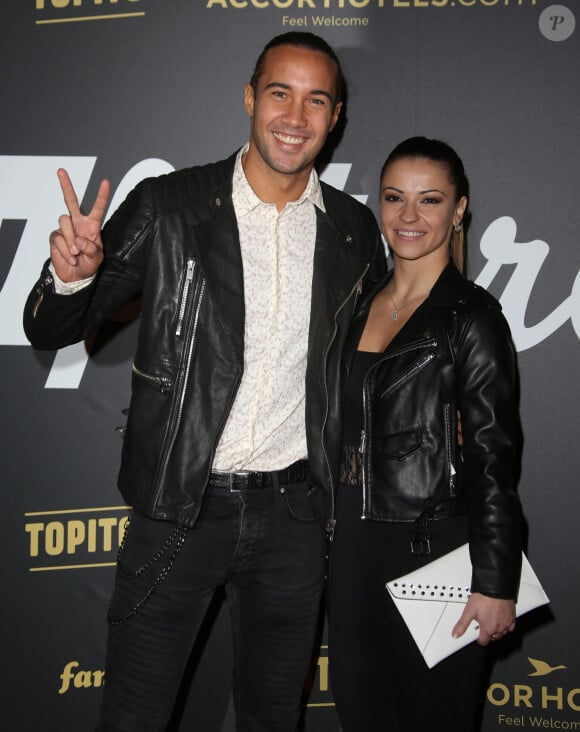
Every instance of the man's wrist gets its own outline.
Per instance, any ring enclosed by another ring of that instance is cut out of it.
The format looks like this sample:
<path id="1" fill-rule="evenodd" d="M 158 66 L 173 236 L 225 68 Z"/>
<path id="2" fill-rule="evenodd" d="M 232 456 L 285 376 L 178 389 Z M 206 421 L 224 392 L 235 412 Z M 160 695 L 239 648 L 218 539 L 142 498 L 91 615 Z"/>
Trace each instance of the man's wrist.
<path id="1" fill-rule="evenodd" d="M 93 282 L 95 275 L 87 278 L 71 282 L 65 282 L 57 275 L 52 262 L 49 265 L 49 269 L 54 281 L 55 293 L 61 295 L 68 295 L 73 294 L 88 286 Z"/>

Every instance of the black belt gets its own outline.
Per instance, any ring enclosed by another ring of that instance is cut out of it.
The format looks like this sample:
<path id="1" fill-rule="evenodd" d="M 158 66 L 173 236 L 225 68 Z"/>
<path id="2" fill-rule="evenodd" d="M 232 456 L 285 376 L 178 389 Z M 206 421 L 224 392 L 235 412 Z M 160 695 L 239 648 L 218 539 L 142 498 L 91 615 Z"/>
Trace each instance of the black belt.
<path id="1" fill-rule="evenodd" d="M 275 485 L 284 486 L 294 483 L 306 481 L 309 473 L 307 460 L 300 460 L 281 470 L 263 472 L 253 471 L 228 472 L 224 471 L 214 471 L 210 472 L 209 486 L 227 488 L 233 491 L 260 489 L 270 487 Z"/>

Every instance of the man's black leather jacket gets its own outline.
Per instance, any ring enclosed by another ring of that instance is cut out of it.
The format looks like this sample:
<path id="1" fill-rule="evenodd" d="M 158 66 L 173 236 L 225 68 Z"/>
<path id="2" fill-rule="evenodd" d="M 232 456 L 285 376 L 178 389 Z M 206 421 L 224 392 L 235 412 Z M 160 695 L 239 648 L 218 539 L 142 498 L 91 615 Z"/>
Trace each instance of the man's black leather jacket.
<path id="1" fill-rule="evenodd" d="M 176 172 L 140 183 L 103 228 L 105 259 L 92 285 L 72 295 L 57 295 L 47 265 L 25 304 L 24 325 L 27 336 L 34 347 L 53 350 L 83 339 L 124 304 L 142 296 L 142 306 L 138 341 L 133 363 L 132 392 L 118 484 L 125 501 L 150 516 L 192 526 L 198 515 L 218 440 L 226 422 L 242 375 L 244 355 L 244 300 L 241 253 L 232 197 L 233 156 L 226 161 Z M 313 500 L 322 520 L 331 528 L 333 521 L 333 489 L 340 447 L 339 360 L 346 332 L 362 287 L 384 274 L 384 251 L 372 212 L 350 197 L 322 183 L 326 214 L 318 210 L 306 381 L 306 422 Z"/>
<path id="2" fill-rule="evenodd" d="M 496 597 L 513 598 L 517 595 L 521 556 L 521 509 L 516 490 L 520 467 L 521 447 L 516 360 L 509 329 L 498 302 L 486 291 L 462 277 L 452 264 L 447 265 L 425 302 L 420 306 L 366 375 L 363 388 L 364 428 L 359 449 L 362 454 L 364 495 L 363 517 L 379 521 L 414 522 L 421 515 L 435 519 L 467 513 L 469 524 L 470 550 L 474 569 L 472 590 Z M 346 370 L 361 334 L 374 293 L 370 293 L 361 303 L 345 351 Z M 457 411 L 461 416 L 463 446 L 458 446 Z M 375 289 L 375 293 L 385 286 L 390 274 Z"/>

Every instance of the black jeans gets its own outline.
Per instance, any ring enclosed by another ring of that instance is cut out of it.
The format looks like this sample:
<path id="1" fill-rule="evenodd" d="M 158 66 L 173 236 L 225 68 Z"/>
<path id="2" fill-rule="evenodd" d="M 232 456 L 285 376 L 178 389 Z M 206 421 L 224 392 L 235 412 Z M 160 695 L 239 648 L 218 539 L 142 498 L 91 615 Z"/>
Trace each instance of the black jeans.
<path id="1" fill-rule="evenodd" d="M 202 512 L 194 530 L 150 519 L 134 511 L 120 555 L 109 617 L 110 622 L 103 704 L 98 732 L 163 732 L 167 727 L 191 649 L 216 588 L 225 586 L 230 612 L 234 652 L 233 685 L 238 732 L 294 732 L 300 716 L 302 691 L 312 655 L 325 569 L 325 538 L 323 529 L 314 519 L 305 483 L 231 493 L 227 488 L 208 487 Z"/>

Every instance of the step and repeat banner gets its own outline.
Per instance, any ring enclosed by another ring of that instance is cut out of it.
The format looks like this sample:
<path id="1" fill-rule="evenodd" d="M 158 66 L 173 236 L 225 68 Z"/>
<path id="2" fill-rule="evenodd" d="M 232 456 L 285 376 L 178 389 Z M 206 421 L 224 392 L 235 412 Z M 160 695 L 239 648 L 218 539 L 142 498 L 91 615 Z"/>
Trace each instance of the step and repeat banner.
<path id="1" fill-rule="evenodd" d="M 493 648 L 498 655 L 488 686 L 483 725 L 485 732 L 515 728 L 580 730 L 579 517 L 580 218 L 577 194 L 580 163 L 580 27 L 580 7 L 576 0 L 556 4 L 546 0 L 17 0 L 1 7 L 0 221 L 1 511 L 3 598 L 1 602 L 3 729 L 13 732 L 91 732 L 102 691 L 107 610 L 117 552 L 128 513 L 116 489 L 124 414 L 129 398 L 131 357 L 136 338 L 135 312 L 125 311 L 83 344 L 53 353 L 34 352 L 20 327 L 23 303 L 48 253 L 48 235 L 64 210 L 55 169 L 67 167 L 81 199 L 91 203 L 102 176 L 112 180 L 112 211 L 140 178 L 223 158 L 247 141 L 249 124 L 243 108 L 243 91 L 261 47 L 273 36 L 290 29 L 318 32 L 339 51 L 349 85 L 344 125 L 323 171 L 324 179 L 378 210 L 378 176 L 384 157 L 397 142 L 415 133 L 447 140 L 461 153 L 471 182 L 468 274 L 501 300 L 518 348 L 525 441 L 521 493 L 526 516 L 528 554 L 551 599 L 551 606 L 522 619 L 514 636 Z M 227 614 L 218 596 L 193 655 L 173 726 L 173 731 L 233 732 L 231 652 Z M 306 732 L 339 732 L 329 682 L 324 624 L 309 689 Z"/>

